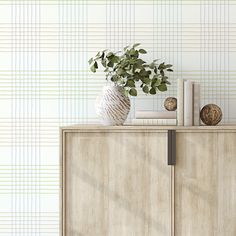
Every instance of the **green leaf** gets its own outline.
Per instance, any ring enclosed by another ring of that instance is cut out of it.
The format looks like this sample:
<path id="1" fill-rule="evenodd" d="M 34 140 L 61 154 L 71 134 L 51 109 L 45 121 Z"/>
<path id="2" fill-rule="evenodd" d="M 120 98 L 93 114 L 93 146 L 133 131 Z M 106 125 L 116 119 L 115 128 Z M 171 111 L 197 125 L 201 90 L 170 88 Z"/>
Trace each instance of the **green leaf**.
<path id="1" fill-rule="evenodd" d="M 137 43 L 133 45 L 133 48 L 137 47 L 142 44 L 139 43 Z"/>
<path id="2" fill-rule="evenodd" d="M 102 54 L 100 57 L 100 58 L 104 59 L 105 53 L 103 51 Z"/>
<path id="3" fill-rule="evenodd" d="M 119 57 L 114 55 L 113 57 L 112 55 L 109 59 L 114 63 L 117 63 L 119 61 Z"/>
<path id="4" fill-rule="evenodd" d="M 155 75 L 152 80 L 151 84 L 152 88 L 157 81 L 157 77 Z"/>
<path id="5" fill-rule="evenodd" d="M 93 58 L 90 58 L 88 62 L 90 65 L 93 61 Z"/>
<path id="6" fill-rule="evenodd" d="M 132 48 L 129 52 L 130 57 L 131 56 L 134 56 L 136 52 L 136 50 Z"/>
<path id="7" fill-rule="evenodd" d="M 132 71 L 125 70 L 125 71 L 128 77 L 128 75 L 134 76 L 132 75 L 134 75 Z"/>
<path id="8" fill-rule="evenodd" d="M 160 74 L 155 74 L 153 77 L 153 79 L 157 79 L 160 78 Z"/>
<path id="9" fill-rule="evenodd" d="M 149 92 L 150 94 L 155 95 L 156 93 L 156 89 L 152 87 Z"/>
<path id="10" fill-rule="evenodd" d="M 157 88 L 159 89 L 157 90 L 163 91 L 161 92 L 167 91 L 167 87 L 165 83 L 160 84 Z"/>
<path id="11" fill-rule="evenodd" d="M 139 56 L 139 54 L 138 50 L 136 50 L 134 56 L 136 58 L 140 57 Z"/>
<path id="12" fill-rule="evenodd" d="M 140 79 L 140 75 L 137 73 L 135 73 L 133 77 L 135 81 L 139 81 Z"/>
<path id="13" fill-rule="evenodd" d="M 171 85 L 171 83 L 170 82 L 166 80 L 166 84 Z"/>
<path id="14" fill-rule="evenodd" d="M 167 76 L 163 76 L 162 78 L 162 82 L 166 82 L 168 78 Z"/>
<path id="15" fill-rule="evenodd" d="M 117 70 L 117 74 L 120 75 L 121 75 L 125 74 L 125 70 L 121 68 L 120 68 Z"/>
<path id="16" fill-rule="evenodd" d="M 112 52 L 110 52 L 105 56 L 108 58 L 114 55 Z"/>
<path id="17" fill-rule="evenodd" d="M 154 83 L 154 87 L 156 87 L 160 85 L 161 84 L 161 80 L 160 79 L 156 79 L 158 80 Z"/>
<path id="18" fill-rule="evenodd" d="M 128 79 L 125 86 L 128 87 L 135 87 L 135 83 L 134 80 L 130 79 Z"/>
<path id="19" fill-rule="evenodd" d="M 146 84 L 142 89 L 144 93 L 149 93 L 149 88 Z"/>
<path id="20" fill-rule="evenodd" d="M 132 48 L 132 50 L 131 48 L 128 52 L 128 56 L 132 57 L 133 59 L 133 57 L 138 58 L 139 54 L 138 51 Z M 135 60 L 134 62 L 136 62 Z"/>
<path id="21" fill-rule="evenodd" d="M 96 67 L 95 69 L 94 63 L 90 68 L 90 69 L 94 74 L 96 71 Z"/>
<path id="22" fill-rule="evenodd" d="M 106 60 L 102 59 L 104 60 L 101 60 L 101 64 L 105 67 L 106 67 Z"/>
<path id="23" fill-rule="evenodd" d="M 147 51 L 143 49 L 139 49 L 139 52 L 142 54 L 146 54 L 147 52 Z"/>
<path id="24" fill-rule="evenodd" d="M 158 78 L 154 77 L 152 80 L 151 85 L 152 87 L 156 87 L 160 85 L 161 84 L 161 80 Z"/>
<path id="25" fill-rule="evenodd" d="M 143 77 L 144 78 L 145 77 L 149 77 L 149 72 L 143 69 L 143 70 L 140 71 L 139 75 Z"/>
<path id="26" fill-rule="evenodd" d="M 143 67 L 137 64 L 134 64 L 132 68 L 132 71 L 135 72 L 137 68 L 138 70 L 139 68 L 139 72 L 137 71 L 138 74 L 141 70 L 142 68 Z"/>
<path id="27" fill-rule="evenodd" d="M 96 57 L 99 57 L 100 56 L 100 52 L 99 51 L 96 55 Z"/>
<path id="28" fill-rule="evenodd" d="M 111 61 L 108 61 L 110 62 L 106 65 L 109 67 L 113 67 L 114 65 L 115 64 Z"/>
<path id="29" fill-rule="evenodd" d="M 129 91 L 125 89 L 124 88 L 123 92 L 126 97 L 128 97 Z"/>
<path id="30" fill-rule="evenodd" d="M 167 69 L 167 71 L 172 72 L 174 71 L 171 69 Z"/>
<path id="31" fill-rule="evenodd" d="M 158 67 L 159 70 L 161 70 L 165 69 L 164 63 L 165 62 L 161 63 Z"/>
<path id="32" fill-rule="evenodd" d="M 98 66 L 98 65 L 96 61 L 95 60 L 94 66 L 97 70 Z"/>
<path id="33" fill-rule="evenodd" d="M 120 64 L 120 66 L 124 68 L 125 67 L 129 66 L 130 62 L 131 61 L 127 61 L 123 59 L 122 59 L 119 64 Z"/>
<path id="34" fill-rule="evenodd" d="M 154 69 L 154 73 L 158 74 L 157 73 L 157 67 L 155 65 Z"/>
<path id="35" fill-rule="evenodd" d="M 143 83 L 148 84 L 150 84 L 151 81 L 152 80 L 147 77 L 141 79 Z"/>
<path id="36" fill-rule="evenodd" d="M 132 65 L 136 63 L 136 59 L 135 58 L 131 58 L 129 61 L 129 65 L 130 64 Z"/>
<path id="37" fill-rule="evenodd" d="M 164 72 L 165 71 L 161 70 L 160 71 L 161 76 L 164 76 Z"/>
<path id="38" fill-rule="evenodd" d="M 156 68 L 155 67 L 155 64 L 153 63 L 152 63 L 148 66 L 152 69 Z"/>
<path id="39" fill-rule="evenodd" d="M 165 69 L 172 67 L 174 65 L 168 64 L 166 66 L 165 64 Z"/>
<path id="40" fill-rule="evenodd" d="M 137 96 L 137 90 L 135 88 L 131 88 L 129 91 L 129 94 L 132 96 Z"/>
<path id="41" fill-rule="evenodd" d="M 142 64 L 147 63 L 141 59 L 137 59 L 136 62 L 138 65 L 144 65 Z"/>

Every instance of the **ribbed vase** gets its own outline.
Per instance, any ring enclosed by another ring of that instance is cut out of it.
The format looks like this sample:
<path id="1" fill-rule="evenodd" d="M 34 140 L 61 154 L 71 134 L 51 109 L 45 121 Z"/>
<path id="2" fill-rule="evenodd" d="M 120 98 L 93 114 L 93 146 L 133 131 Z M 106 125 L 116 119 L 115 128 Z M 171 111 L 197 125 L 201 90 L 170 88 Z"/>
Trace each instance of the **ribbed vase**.
<path id="1" fill-rule="evenodd" d="M 127 117 L 130 110 L 130 99 L 126 96 L 124 95 L 122 87 L 113 85 L 114 86 L 105 86 L 103 89 L 102 95 L 97 97 L 95 107 L 96 105 L 96 112 L 100 120 L 103 125 L 123 125 Z"/>

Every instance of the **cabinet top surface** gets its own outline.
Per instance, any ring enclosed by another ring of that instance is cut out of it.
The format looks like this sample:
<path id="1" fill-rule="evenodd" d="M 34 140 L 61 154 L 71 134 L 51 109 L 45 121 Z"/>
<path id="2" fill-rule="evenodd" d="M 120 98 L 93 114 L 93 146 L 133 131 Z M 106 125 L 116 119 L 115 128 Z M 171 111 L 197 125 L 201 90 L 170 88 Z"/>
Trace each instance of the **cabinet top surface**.
<path id="1" fill-rule="evenodd" d="M 93 131 L 91 130 L 100 131 L 111 131 L 115 130 L 119 131 L 126 130 L 156 130 L 156 131 L 160 130 L 165 131 L 165 130 L 194 131 L 205 131 L 203 130 L 210 131 L 221 131 L 219 130 L 226 131 L 224 130 L 232 131 L 236 131 L 236 124 L 230 125 L 205 126 L 203 125 L 201 126 L 145 126 L 133 125 L 113 126 L 105 126 L 97 124 L 90 124 L 88 125 L 81 124 L 77 125 L 74 125 L 61 127 L 61 130 L 74 130 Z"/>

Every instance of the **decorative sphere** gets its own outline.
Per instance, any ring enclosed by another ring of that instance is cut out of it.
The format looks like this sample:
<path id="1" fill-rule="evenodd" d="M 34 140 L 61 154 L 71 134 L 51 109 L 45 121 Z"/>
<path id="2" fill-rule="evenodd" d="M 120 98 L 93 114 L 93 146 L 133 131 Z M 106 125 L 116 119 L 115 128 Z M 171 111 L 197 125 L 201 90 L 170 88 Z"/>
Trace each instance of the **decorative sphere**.
<path id="1" fill-rule="evenodd" d="M 177 108 L 177 99 L 174 97 L 169 97 L 165 99 L 164 104 L 165 109 L 169 111 L 175 111 Z"/>
<path id="2" fill-rule="evenodd" d="M 209 104 L 207 105 L 206 105 L 202 108 L 200 113 L 200 117 L 203 123 L 207 125 L 216 125 L 221 121 L 222 117 L 222 112 L 220 107 L 214 104 Z"/>

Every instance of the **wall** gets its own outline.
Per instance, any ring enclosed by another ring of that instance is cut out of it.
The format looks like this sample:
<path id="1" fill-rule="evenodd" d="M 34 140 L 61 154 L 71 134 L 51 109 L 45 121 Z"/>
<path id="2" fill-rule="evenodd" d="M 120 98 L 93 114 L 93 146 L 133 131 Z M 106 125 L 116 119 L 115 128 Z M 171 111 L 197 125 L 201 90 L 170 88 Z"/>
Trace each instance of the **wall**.
<path id="1" fill-rule="evenodd" d="M 102 73 L 93 74 L 88 71 L 88 59 L 98 51 L 107 48 L 117 50 L 128 44 L 140 42 L 150 53 L 146 60 L 159 58 L 174 65 L 175 72 L 171 77 L 172 85 L 167 93 L 159 94 L 155 97 L 142 95 L 132 101 L 133 106 L 130 115 L 131 119 L 135 109 L 162 109 L 163 99 L 167 96 L 176 94 L 176 79 L 181 78 L 191 79 L 202 82 L 202 105 L 211 102 L 221 106 L 224 113 L 224 123 L 235 122 L 236 114 L 235 104 L 236 98 L 235 68 L 236 36 L 236 2 L 228 0 L 155 0 L 105 0 L 57 0 L 15 0 L 9 1 L 1 0 L 0 5 L 0 127 L 0 217 L 5 220 L 1 222 L 0 235 L 51 235 L 59 235 L 59 170 L 58 149 L 59 145 L 58 126 L 79 123 L 97 122 L 94 110 L 94 99 L 106 82 Z"/>

